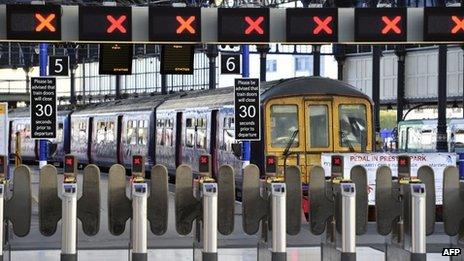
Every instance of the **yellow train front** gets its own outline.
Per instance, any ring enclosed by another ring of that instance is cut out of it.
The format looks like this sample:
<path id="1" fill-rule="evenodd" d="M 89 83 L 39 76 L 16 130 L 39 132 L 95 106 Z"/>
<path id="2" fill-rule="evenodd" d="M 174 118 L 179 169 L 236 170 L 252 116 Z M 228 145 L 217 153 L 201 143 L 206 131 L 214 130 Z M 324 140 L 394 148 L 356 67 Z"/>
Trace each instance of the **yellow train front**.
<path id="1" fill-rule="evenodd" d="M 288 80 L 269 88 L 262 86 L 263 91 L 261 95 L 263 116 L 263 143 L 256 142 L 252 143 L 252 155 L 275 155 L 278 160 L 278 174 L 282 174 L 285 165 L 296 165 L 301 168 L 302 178 L 302 183 L 307 185 L 309 181 L 309 173 L 312 167 L 321 164 L 321 153 L 340 152 L 367 152 L 372 151 L 374 139 L 373 135 L 372 102 L 368 96 L 350 85 L 340 81 L 319 77 L 305 77 Z M 254 162 L 261 166 L 265 159 L 261 158 Z"/>

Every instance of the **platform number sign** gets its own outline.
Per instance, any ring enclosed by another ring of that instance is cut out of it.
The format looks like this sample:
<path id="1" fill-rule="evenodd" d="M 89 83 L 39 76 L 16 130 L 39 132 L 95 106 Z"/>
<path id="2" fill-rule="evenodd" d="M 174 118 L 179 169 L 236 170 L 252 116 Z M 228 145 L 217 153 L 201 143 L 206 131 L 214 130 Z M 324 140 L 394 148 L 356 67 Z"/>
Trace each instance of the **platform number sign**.
<path id="1" fill-rule="evenodd" d="M 260 96 L 259 79 L 251 78 L 242 78 L 238 79 L 235 79 L 235 140 L 245 140 L 258 141 L 261 139 L 260 122 L 261 113 L 260 108 Z"/>
<path id="2" fill-rule="evenodd" d="M 56 139 L 56 125 L 57 121 L 56 106 L 57 106 L 56 99 L 56 79 L 51 77 L 32 77 L 31 80 L 30 96 L 31 132 L 31 137 L 34 139 Z"/>
<path id="3" fill-rule="evenodd" d="M 67 56 L 49 56 L 49 61 L 48 66 L 49 64 L 48 71 L 49 71 L 48 75 L 51 76 L 68 76 L 69 74 L 69 57 Z"/>
<path id="4" fill-rule="evenodd" d="M 239 54 L 221 54 L 221 74 L 240 74 L 241 72 L 241 55 Z"/>

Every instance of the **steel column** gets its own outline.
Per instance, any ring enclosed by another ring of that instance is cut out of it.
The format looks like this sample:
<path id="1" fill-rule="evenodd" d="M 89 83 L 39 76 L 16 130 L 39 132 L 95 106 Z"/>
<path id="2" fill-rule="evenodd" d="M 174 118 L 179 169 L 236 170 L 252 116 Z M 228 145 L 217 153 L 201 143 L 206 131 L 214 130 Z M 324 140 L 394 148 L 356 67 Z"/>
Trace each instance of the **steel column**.
<path id="1" fill-rule="evenodd" d="M 115 83 L 115 96 L 116 100 L 122 99 L 121 98 L 121 76 L 117 75 L 116 74 Z"/>
<path id="2" fill-rule="evenodd" d="M 376 134 L 377 138 L 380 132 L 380 60 L 382 52 L 380 48 L 381 47 L 376 45 L 372 47 L 372 97 L 374 104 L 374 130 Z"/>
<path id="3" fill-rule="evenodd" d="M 260 80 L 261 82 L 265 82 L 266 80 L 266 74 L 267 72 L 266 67 L 267 59 L 267 55 L 270 50 L 269 44 L 263 44 L 261 45 L 257 45 L 257 50 L 260 55 Z"/>
<path id="4" fill-rule="evenodd" d="M 320 76 L 320 65 L 321 59 L 320 61 L 321 56 L 320 52 L 321 46 L 319 45 L 314 45 L 312 46 L 313 50 L 312 49 L 313 57 L 313 76 Z"/>
<path id="5" fill-rule="evenodd" d="M 250 66 L 249 61 L 249 45 L 243 45 L 241 46 L 242 58 L 242 77 L 246 78 L 250 77 L 249 66 Z M 242 167 L 243 169 L 250 164 L 251 154 L 251 146 L 250 141 L 242 141 Z"/>
<path id="6" fill-rule="evenodd" d="M 343 81 L 343 72 L 346 55 L 345 46 L 340 44 L 334 44 L 333 46 L 333 50 L 334 56 L 337 62 L 337 79 L 341 81 Z"/>
<path id="7" fill-rule="evenodd" d="M 166 94 L 168 93 L 167 88 L 167 75 L 163 74 L 161 74 L 161 94 L 165 95 Z"/>
<path id="8" fill-rule="evenodd" d="M 439 45 L 438 58 L 438 114 L 437 133 L 437 137 L 436 150 L 439 152 L 447 152 L 448 150 L 447 134 L 446 111 L 447 105 L 446 101 L 447 95 L 447 45 Z"/>
<path id="9" fill-rule="evenodd" d="M 207 46 L 207 50 L 206 54 L 209 59 L 209 89 L 211 90 L 216 88 L 216 59 L 218 55 L 218 49 L 217 45 L 213 44 L 208 44 Z"/>
<path id="10" fill-rule="evenodd" d="M 39 46 L 39 62 L 40 76 L 46 76 L 47 74 L 48 52 L 48 44 L 46 43 L 41 43 Z M 48 149 L 47 140 L 39 140 L 39 167 L 41 168 L 47 164 L 47 159 Z"/>
<path id="11" fill-rule="evenodd" d="M 397 76 L 397 123 L 398 123 L 403 120 L 403 114 L 405 102 L 405 63 L 406 53 L 405 49 L 403 45 L 401 45 L 396 47 L 395 54 L 396 54 L 398 59 L 397 63 L 398 67 Z"/>

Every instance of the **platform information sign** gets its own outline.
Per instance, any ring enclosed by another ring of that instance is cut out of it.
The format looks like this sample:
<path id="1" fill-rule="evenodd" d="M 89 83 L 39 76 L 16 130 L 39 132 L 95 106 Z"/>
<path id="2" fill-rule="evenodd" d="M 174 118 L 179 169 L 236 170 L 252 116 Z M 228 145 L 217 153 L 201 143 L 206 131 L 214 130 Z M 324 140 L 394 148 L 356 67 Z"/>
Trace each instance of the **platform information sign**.
<path id="1" fill-rule="evenodd" d="M 260 134 L 261 134 L 260 127 L 260 117 L 261 113 L 260 108 L 260 96 L 259 79 L 253 78 L 241 78 L 239 79 L 235 79 L 235 137 L 236 140 L 259 141 L 261 139 Z"/>
<path id="2" fill-rule="evenodd" d="M 9 127 L 8 120 L 8 103 L 0 103 L 0 154 L 3 155 L 8 155 L 8 125 Z"/>
<path id="3" fill-rule="evenodd" d="M 56 138 L 56 126 L 57 120 L 56 105 L 57 107 L 56 98 L 56 79 L 51 77 L 32 77 L 31 80 L 30 104 L 31 112 L 30 110 L 31 118 L 31 137 L 34 139 L 52 139 Z"/>

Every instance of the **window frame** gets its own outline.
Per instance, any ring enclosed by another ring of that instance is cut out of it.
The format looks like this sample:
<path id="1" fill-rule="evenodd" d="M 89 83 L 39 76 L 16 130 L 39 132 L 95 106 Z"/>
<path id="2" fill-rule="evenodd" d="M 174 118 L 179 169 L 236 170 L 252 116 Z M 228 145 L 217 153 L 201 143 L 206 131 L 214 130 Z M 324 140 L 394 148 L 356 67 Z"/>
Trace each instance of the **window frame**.
<path id="1" fill-rule="evenodd" d="M 306 99 L 304 104 L 305 114 L 305 122 L 304 120 L 305 128 L 305 141 L 306 151 L 310 152 L 333 151 L 333 126 L 333 112 L 332 108 L 333 104 L 331 100 L 320 100 Z M 310 122 L 309 118 L 310 114 L 310 106 L 326 106 L 327 110 L 327 119 L 328 141 L 328 147 L 311 147 L 310 144 L 310 132 L 309 134 L 310 126 Z"/>

